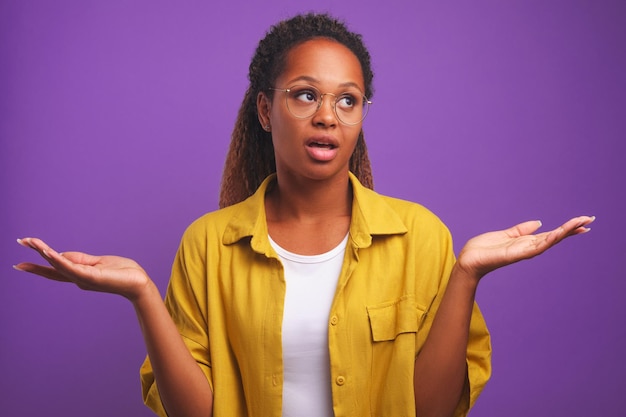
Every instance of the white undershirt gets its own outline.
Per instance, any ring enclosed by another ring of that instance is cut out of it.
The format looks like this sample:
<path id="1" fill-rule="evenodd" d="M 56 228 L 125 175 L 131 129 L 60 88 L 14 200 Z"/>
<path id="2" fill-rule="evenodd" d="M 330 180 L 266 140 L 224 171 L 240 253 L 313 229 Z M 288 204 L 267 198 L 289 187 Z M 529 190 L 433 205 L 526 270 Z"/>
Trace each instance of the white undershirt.
<path id="1" fill-rule="evenodd" d="M 283 264 L 286 287 L 282 333 L 284 377 L 283 388 L 283 417 L 332 417 L 333 414 L 328 343 L 328 319 L 343 261 L 348 234 L 342 242 L 329 252 L 320 255 L 306 256 L 289 252 L 280 247 L 270 237 L 270 242 Z"/>

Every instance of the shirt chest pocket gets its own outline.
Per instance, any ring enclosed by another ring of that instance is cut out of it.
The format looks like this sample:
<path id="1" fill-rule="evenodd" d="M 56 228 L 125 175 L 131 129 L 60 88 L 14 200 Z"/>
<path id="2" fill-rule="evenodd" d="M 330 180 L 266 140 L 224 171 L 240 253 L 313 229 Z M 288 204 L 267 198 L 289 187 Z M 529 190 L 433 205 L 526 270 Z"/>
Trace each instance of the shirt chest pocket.
<path id="1" fill-rule="evenodd" d="M 418 330 L 424 316 L 424 309 L 418 305 L 413 296 L 407 295 L 396 300 L 366 307 L 368 314 L 373 342 L 391 341 L 396 339 L 399 335 L 407 333 L 417 333 Z"/>

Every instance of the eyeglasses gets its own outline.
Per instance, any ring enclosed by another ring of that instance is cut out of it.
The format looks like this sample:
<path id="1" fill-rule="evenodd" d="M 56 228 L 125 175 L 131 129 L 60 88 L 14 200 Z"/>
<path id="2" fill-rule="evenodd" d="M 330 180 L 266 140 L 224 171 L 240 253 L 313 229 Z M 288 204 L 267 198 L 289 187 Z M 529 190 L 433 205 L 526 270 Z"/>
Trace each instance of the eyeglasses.
<path id="1" fill-rule="evenodd" d="M 308 85 L 295 85 L 286 89 L 270 88 L 270 90 L 285 92 L 287 110 L 295 117 L 301 119 L 305 119 L 311 117 L 321 108 L 324 96 L 329 95 L 334 97 L 334 102 L 332 107 L 338 120 L 347 125 L 355 125 L 364 120 L 372 103 L 356 88 L 349 89 L 342 93 L 337 95 L 332 93 L 322 93 L 315 87 Z"/>

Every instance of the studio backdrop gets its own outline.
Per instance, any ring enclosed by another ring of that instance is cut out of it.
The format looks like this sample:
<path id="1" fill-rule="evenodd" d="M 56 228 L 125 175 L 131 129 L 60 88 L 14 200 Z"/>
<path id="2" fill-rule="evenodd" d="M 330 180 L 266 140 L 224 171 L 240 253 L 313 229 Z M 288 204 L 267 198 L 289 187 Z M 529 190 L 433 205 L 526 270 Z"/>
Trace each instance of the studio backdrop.
<path id="1" fill-rule="evenodd" d="M 493 336 L 493 377 L 470 415 L 474 417 L 616 416 L 623 412 L 626 339 L 626 203 L 624 181 L 626 177 L 626 2 L 606 0 L 591 2 L 569 0 L 441 2 L 419 1 L 243 1 L 3 0 L 0 11 L 0 415 L 14 417 L 65 416 L 70 417 L 151 416 L 141 399 L 139 368 L 146 352 L 131 304 L 118 296 L 94 293 L 13 270 L 11 264 L 37 259 L 36 254 L 15 244 L 16 237 L 38 236 L 60 251 L 74 250 L 131 257 L 145 267 L 164 295 L 173 258 L 184 229 L 198 216 L 216 209 L 221 172 L 235 118 L 247 85 L 247 68 L 257 43 L 271 24 L 303 11 L 329 12 L 345 21 L 352 30 L 362 33 L 373 57 L 375 94 L 364 128 L 378 192 L 423 204 L 437 214 L 451 229 L 457 252 L 468 238 L 482 232 L 505 228 L 525 220 L 542 219 L 546 231 L 581 213 L 598 216 L 589 234 L 565 242 L 543 256 L 495 272 L 482 283 L 477 297 Z"/>

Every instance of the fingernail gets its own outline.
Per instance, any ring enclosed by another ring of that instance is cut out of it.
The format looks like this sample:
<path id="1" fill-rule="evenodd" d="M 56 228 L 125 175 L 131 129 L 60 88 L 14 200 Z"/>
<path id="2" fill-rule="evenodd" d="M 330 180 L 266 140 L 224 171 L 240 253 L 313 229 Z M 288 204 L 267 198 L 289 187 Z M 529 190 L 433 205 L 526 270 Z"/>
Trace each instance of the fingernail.
<path id="1" fill-rule="evenodd" d="M 35 249 L 35 247 L 31 244 L 30 239 L 31 238 L 25 238 L 21 239 L 17 239 L 17 242 L 21 245 L 28 248 Z"/>
<path id="2" fill-rule="evenodd" d="M 13 269 L 20 271 L 22 271 L 24 270 L 20 268 L 16 265 L 12 265 Z"/>
<path id="3" fill-rule="evenodd" d="M 537 220 L 537 222 L 540 228 L 542 226 L 542 222 L 539 220 Z"/>

